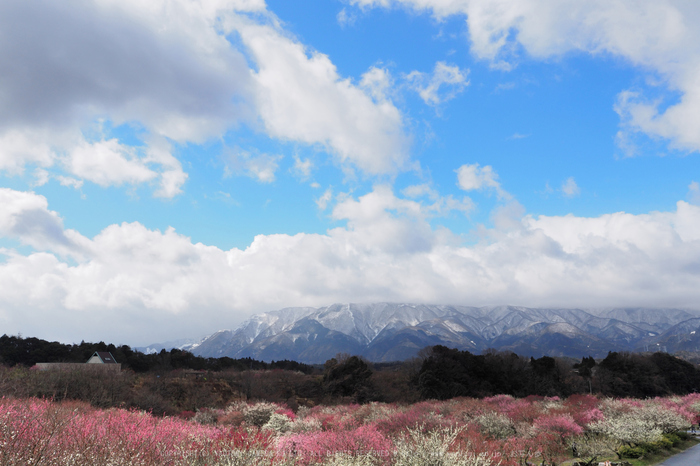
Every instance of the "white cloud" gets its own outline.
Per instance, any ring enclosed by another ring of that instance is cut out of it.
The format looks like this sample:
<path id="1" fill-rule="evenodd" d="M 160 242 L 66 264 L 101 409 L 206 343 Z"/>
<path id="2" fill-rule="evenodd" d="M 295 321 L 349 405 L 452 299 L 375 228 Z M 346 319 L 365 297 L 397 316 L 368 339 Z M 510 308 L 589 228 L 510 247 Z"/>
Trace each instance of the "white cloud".
<path id="1" fill-rule="evenodd" d="M 561 190 L 563 194 L 567 197 L 572 198 L 580 194 L 580 189 L 573 177 L 569 177 L 566 181 L 562 183 Z"/>
<path id="2" fill-rule="evenodd" d="M 0 6 L 0 26 L 6 39 L 0 43 L 0 55 L 3 59 L 2 86 L 6 99 L 0 111 L 0 128 L 20 126 L 59 128 L 83 124 L 106 113 L 117 123 L 136 120 L 152 131 L 178 141 L 199 140 L 217 134 L 227 126 L 229 120 L 240 115 L 241 111 L 231 104 L 233 97 L 244 93 L 249 80 L 245 60 L 214 27 L 220 10 L 190 1 L 91 1 L 69 0 L 59 3 L 43 0 L 29 5 L 22 1 L 10 0 Z M 220 1 L 218 7 L 232 6 Z"/>
<path id="3" fill-rule="evenodd" d="M 499 198 L 504 199 L 510 199 L 510 194 L 503 190 L 498 180 L 498 176 L 491 166 L 480 167 L 478 163 L 473 164 L 466 164 L 459 167 L 456 171 L 458 178 L 458 186 L 465 191 L 491 189 L 495 190 Z"/>
<path id="4" fill-rule="evenodd" d="M 129 147 L 120 144 L 117 139 L 92 143 L 84 143 L 74 149 L 66 161 L 67 170 L 81 178 L 89 180 L 103 187 L 127 183 L 134 184 L 146 182 L 156 177 L 156 173 L 148 168 L 133 154 L 134 150 Z"/>
<path id="5" fill-rule="evenodd" d="M 303 180 L 307 180 L 310 176 L 314 165 L 311 159 L 307 158 L 302 158 L 295 154 L 294 157 L 294 162 L 293 171 Z"/>
<path id="6" fill-rule="evenodd" d="M 333 193 L 332 188 L 329 187 L 319 198 L 315 201 L 319 209 L 322 211 L 326 210 L 327 207 L 329 203 L 332 199 L 332 195 Z"/>
<path id="7" fill-rule="evenodd" d="M 13 175 L 22 174 L 25 166 L 46 170 L 50 175 L 75 177 L 104 186 L 144 183 L 153 184 L 156 197 L 172 197 L 180 193 L 187 177 L 169 144 L 198 144 L 219 137 L 242 124 L 267 129 L 269 136 L 324 147 L 341 161 L 372 174 L 394 172 L 402 168 L 408 157 L 401 112 L 387 99 L 375 103 L 368 90 L 339 75 L 329 58 L 317 52 L 309 56 L 303 45 L 287 36 L 262 0 L 157 0 L 146 2 L 134 0 L 68 0 L 59 3 L 43 0 L 31 3 L 13 0 L 0 3 L 0 77 L 0 93 L 3 97 L 0 109 L 0 171 Z M 95 125 L 131 129 L 142 145 L 131 147 L 115 133 L 93 135 Z M 250 168 L 261 179 L 270 180 L 270 165 Z M 372 92 L 381 90 L 377 81 Z M 242 41 L 228 40 L 239 35 Z"/>
<path id="8" fill-rule="evenodd" d="M 74 187 L 72 188 L 77 189 L 81 189 L 83 185 L 83 181 L 74 178 L 62 176 L 58 175 L 60 176 L 56 176 L 56 178 L 62 186 Z"/>
<path id="9" fill-rule="evenodd" d="M 488 60 L 497 68 L 509 71 L 518 59 L 518 51 L 522 50 L 534 59 L 547 59 L 574 52 L 621 57 L 642 70 L 655 72 L 669 91 L 681 93 L 680 99 L 668 105 L 632 91 L 622 90 L 615 107 L 621 118 L 622 134 L 639 132 L 668 139 L 673 147 L 691 151 L 700 151 L 700 30 L 695 26 L 700 20 L 700 4 L 691 1 L 681 2 L 670 0 L 622 0 L 618 1 L 596 0 L 581 2 L 577 0 L 548 1 L 534 0 L 351 0 L 353 4 L 363 7 L 378 7 L 403 6 L 419 11 L 431 12 L 438 20 L 453 15 L 464 16 L 468 25 L 471 50 L 477 57 Z"/>
<path id="10" fill-rule="evenodd" d="M 516 200 L 511 200 L 503 204 L 497 206 L 491 213 L 491 219 L 497 231 L 509 231 L 511 232 L 520 230 L 522 227 L 522 220 L 525 214 L 525 208 Z"/>
<path id="11" fill-rule="evenodd" d="M 356 15 L 348 12 L 346 8 L 342 8 L 336 16 L 338 23 L 341 27 L 350 26 L 354 25 L 356 21 Z"/>
<path id="12" fill-rule="evenodd" d="M 377 101 L 383 101 L 388 100 L 387 94 L 388 94 L 393 84 L 393 80 L 388 70 L 386 69 L 373 66 L 366 72 L 362 76 L 360 83 L 360 87 L 364 89 Z"/>
<path id="13" fill-rule="evenodd" d="M 171 198 L 183 192 L 181 188 L 189 177 L 183 170 L 180 161 L 172 155 L 172 148 L 170 142 L 162 137 L 152 135 L 146 139 L 147 145 L 146 154 L 143 160 L 144 163 L 160 165 L 159 180 L 159 187 L 154 193 L 155 197 Z"/>
<path id="14" fill-rule="evenodd" d="M 700 205 L 700 184 L 694 181 L 689 184 L 687 198 L 689 202 L 695 205 Z"/>
<path id="15" fill-rule="evenodd" d="M 420 96 L 425 103 L 433 106 L 437 106 L 456 97 L 470 82 L 467 80 L 468 70 L 462 70 L 457 66 L 438 61 L 435 66 L 433 73 L 430 75 L 416 71 L 409 73 L 406 78 L 410 85 Z"/>
<path id="16" fill-rule="evenodd" d="M 34 174 L 35 180 L 32 184 L 32 186 L 42 186 L 49 182 L 50 176 L 47 170 L 40 168 L 34 169 Z"/>
<path id="17" fill-rule="evenodd" d="M 450 212 L 457 211 L 467 214 L 474 210 L 475 205 L 469 197 L 464 197 L 461 199 L 456 199 L 451 195 L 441 197 L 440 193 L 429 185 L 425 184 L 412 185 L 405 188 L 400 192 L 405 196 L 412 199 L 428 198 L 433 203 L 424 206 L 423 211 L 427 214 L 439 216 L 449 214 Z"/>
<path id="18" fill-rule="evenodd" d="M 80 257 L 85 251 L 86 239 L 73 230 L 65 230 L 61 219 L 57 213 L 49 210 L 46 198 L 31 192 L 23 192 L 5 188 L 0 188 L 0 236 L 17 239 L 22 243 L 33 247 L 39 250 L 50 250 L 65 256 Z"/>
<path id="19" fill-rule="evenodd" d="M 475 206 L 474 202 L 470 198 L 465 196 L 461 199 L 456 199 L 451 195 L 446 196 L 440 196 L 436 198 L 434 203 L 426 207 L 426 210 L 436 215 L 446 215 L 453 211 L 458 211 L 464 214 L 468 214 L 474 210 Z"/>
<path id="20" fill-rule="evenodd" d="M 331 235 L 348 239 L 353 238 L 358 241 L 354 246 L 368 255 L 372 252 L 389 251 L 393 254 L 409 254 L 417 252 L 430 250 L 436 240 L 430 227 L 425 220 L 426 212 L 424 206 L 419 202 L 397 198 L 388 185 L 375 186 L 373 191 L 357 199 L 347 198 L 339 202 L 334 208 L 332 214 L 334 219 L 347 221 L 347 228 L 336 229 L 331 231 Z"/>
<path id="21" fill-rule="evenodd" d="M 161 187 L 155 194 L 165 197 L 172 197 L 181 192 L 180 188 L 187 178 L 178 160 L 170 154 L 170 146 L 163 138 L 149 137 L 145 148 L 134 147 L 123 144 L 116 138 L 106 139 L 102 138 L 90 143 L 78 130 L 44 130 L 31 128 L 22 130 L 10 130 L 0 137 L 0 170 L 4 170 L 9 174 L 21 174 L 27 164 L 38 167 L 33 171 L 36 178 L 35 186 L 45 183 L 52 177 L 59 180 L 74 179 L 75 182 L 67 183 L 61 182 L 61 185 L 79 187 L 85 179 L 104 187 L 144 183 L 158 179 Z M 166 183 L 170 183 L 169 187 L 165 190 Z"/>
<path id="22" fill-rule="evenodd" d="M 492 215 L 497 228 L 487 231 L 480 242 L 466 246 L 446 229 L 430 227 L 431 205 L 396 197 L 388 186 L 381 186 L 358 198 L 345 196 L 333 207 L 332 217 L 348 224 L 322 234 L 258 235 L 248 248 L 226 250 L 195 243 L 171 229 L 161 232 L 136 223 L 112 225 L 90 240 L 64 227 L 57 213 L 50 211 L 43 196 L 4 189 L 0 191 L 0 233 L 30 245 L 38 251 L 27 255 L 4 249 L 5 260 L 0 263 L 0 318 L 5 332 L 76 341 L 87 338 L 141 345 L 178 336 L 195 336 L 237 323 L 251 313 L 295 305 L 325 305 L 337 301 L 400 301 L 478 305 L 509 303 L 532 306 L 662 306 L 697 307 L 700 265 L 700 207 L 680 201 L 675 211 L 635 215 L 620 212 L 595 218 L 524 216 L 518 203 L 508 203 Z M 60 254 L 76 258 L 72 261 L 61 258 Z"/>
<path id="23" fill-rule="evenodd" d="M 298 42 L 285 36 L 283 32 L 272 26 L 255 24 L 240 20 L 231 22 L 229 27 L 238 31 L 244 44 L 248 47 L 258 70 L 252 74 L 255 84 L 255 102 L 266 131 L 273 137 L 320 145 L 335 155 L 340 162 L 353 165 L 370 174 L 392 173 L 405 167 L 408 159 L 406 138 L 403 132 L 402 114 L 388 99 L 376 102 L 360 88 L 338 74 L 335 66 L 326 55 L 315 51 L 311 52 Z"/>
<path id="24" fill-rule="evenodd" d="M 75 189 L 80 189 L 83 185 L 83 181 L 75 178 L 59 175 L 52 176 L 58 181 L 60 185 L 69 187 L 73 187 Z M 50 173 L 46 170 L 39 168 L 34 171 L 34 175 L 36 179 L 32 184 L 32 186 L 42 186 L 49 182 L 52 177 Z"/>
<path id="25" fill-rule="evenodd" d="M 54 155 L 50 147 L 45 141 L 46 135 L 26 130 L 12 129 L 4 132 L 0 132 L 0 170 L 4 171 L 9 174 L 14 175 L 23 173 L 25 165 L 29 164 L 33 164 L 39 167 L 48 167 L 54 163 Z"/>
<path id="26" fill-rule="evenodd" d="M 166 138 L 181 142 L 199 142 L 219 134 L 234 122 L 248 118 L 252 112 L 244 102 L 250 80 L 246 61 L 216 29 L 217 16 L 223 11 L 261 9 L 265 2 L 192 2 L 183 0 L 150 2 L 97 0 L 93 1 L 71 0 L 58 3 L 41 0 L 32 4 L 11 0 L 0 4 L 0 26 L 4 39 L 0 41 L 0 92 L 4 97 L 0 112 L 0 169 L 10 174 L 20 174 L 25 165 L 35 165 L 60 174 L 61 166 L 71 175 L 105 186 L 149 182 L 160 176 L 156 196 L 171 197 L 179 192 L 186 176 L 177 160 L 170 155 L 170 160 L 140 159 L 122 142 L 110 137 L 87 142 L 81 134 L 97 121 L 107 120 L 115 126 L 134 123 L 145 130 L 147 147 L 153 139 Z"/>
<path id="27" fill-rule="evenodd" d="M 225 176 L 230 176 L 233 174 L 242 174 L 258 180 L 263 183 L 272 183 L 275 179 L 275 174 L 279 166 L 279 160 L 283 157 L 279 155 L 264 154 L 252 154 L 249 152 L 238 149 L 231 152 L 226 162 L 225 171 Z"/>
<path id="28" fill-rule="evenodd" d="M 417 185 L 412 185 L 405 188 L 401 191 L 404 196 L 411 198 L 418 198 L 426 196 L 432 199 L 436 199 L 439 197 L 439 193 L 435 190 L 428 184 L 421 184 Z"/>

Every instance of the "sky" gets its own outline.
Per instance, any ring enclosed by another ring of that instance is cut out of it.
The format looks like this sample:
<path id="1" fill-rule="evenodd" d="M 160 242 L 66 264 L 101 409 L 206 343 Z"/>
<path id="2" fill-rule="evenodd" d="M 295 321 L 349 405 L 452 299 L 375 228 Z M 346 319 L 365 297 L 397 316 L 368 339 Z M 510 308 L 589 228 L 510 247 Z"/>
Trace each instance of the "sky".
<path id="1" fill-rule="evenodd" d="M 700 309 L 700 22 L 700 4 L 694 0 L 176 0 L 6 0 L 0 3 L 0 333 L 68 342 L 100 341 L 137 346 L 182 338 L 198 338 L 224 328 L 234 328 L 252 314 L 296 306 L 324 306 L 339 302 L 401 302 L 476 306 L 507 305 L 574 308 L 641 307 Z"/>

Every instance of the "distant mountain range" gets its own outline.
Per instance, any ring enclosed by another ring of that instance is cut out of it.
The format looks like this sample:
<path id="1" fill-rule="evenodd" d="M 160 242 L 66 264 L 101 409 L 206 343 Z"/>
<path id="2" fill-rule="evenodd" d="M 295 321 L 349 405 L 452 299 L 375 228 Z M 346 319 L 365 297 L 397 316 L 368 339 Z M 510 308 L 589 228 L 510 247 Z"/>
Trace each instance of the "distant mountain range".
<path id="1" fill-rule="evenodd" d="M 700 312 L 672 309 L 621 308 L 601 310 L 527 308 L 514 306 L 476 307 L 388 303 L 338 304 L 320 308 L 287 308 L 254 316 L 234 330 L 221 330 L 194 344 L 181 343 L 178 347 L 204 357 L 252 358 L 266 361 L 287 359 L 307 363 L 321 363 L 339 353 L 361 355 L 374 362 L 403 360 L 413 357 L 424 347 L 438 344 L 479 353 L 491 348 L 529 356 L 605 357 L 609 351 L 700 351 Z M 151 345 L 152 349 L 166 347 L 162 345 Z"/>
<path id="2" fill-rule="evenodd" d="M 175 348 L 188 350 L 199 341 L 195 339 L 180 339 L 160 343 L 156 343 L 143 347 L 134 347 L 133 349 L 141 352 L 145 354 L 151 354 L 158 353 L 164 349 L 168 351 Z"/>

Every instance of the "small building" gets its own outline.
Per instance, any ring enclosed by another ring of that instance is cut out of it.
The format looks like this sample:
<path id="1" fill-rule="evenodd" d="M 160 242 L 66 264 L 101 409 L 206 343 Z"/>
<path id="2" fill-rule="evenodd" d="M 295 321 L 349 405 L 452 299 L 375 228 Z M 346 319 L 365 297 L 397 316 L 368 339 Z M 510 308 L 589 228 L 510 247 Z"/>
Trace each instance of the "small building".
<path id="1" fill-rule="evenodd" d="M 90 358 L 87 362 L 87 364 L 117 364 L 116 361 L 110 352 L 102 352 L 96 351 Z"/>
<path id="2" fill-rule="evenodd" d="M 98 351 L 93 354 L 86 363 L 37 363 L 35 367 L 40 371 L 53 370 L 68 370 L 72 371 L 77 370 L 90 370 L 92 369 L 101 371 L 106 370 L 112 372 L 120 372 L 121 368 L 121 364 L 117 363 L 115 359 L 110 352 L 100 352 Z"/>

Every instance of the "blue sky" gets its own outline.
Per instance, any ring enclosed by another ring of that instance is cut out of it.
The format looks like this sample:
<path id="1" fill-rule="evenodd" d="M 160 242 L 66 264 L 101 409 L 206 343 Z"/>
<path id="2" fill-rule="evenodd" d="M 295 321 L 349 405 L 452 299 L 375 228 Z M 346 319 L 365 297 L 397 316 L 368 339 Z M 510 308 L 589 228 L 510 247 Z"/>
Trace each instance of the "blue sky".
<path id="1" fill-rule="evenodd" d="M 292 306 L 320 306 L 338 302 L 401 301 L 439 304 L 574 307 L 643 306 L 697 308 L 700 267 L 700 31 L 700 6 L 669 1 L 605 1 L 331 0 L 111 1 L 26 2 L 11 0 L 0 7 L 0 332 L 68 341 L 101 340 L 138 345 L 205 334 L 235 326 L 252 314 Z"/>

